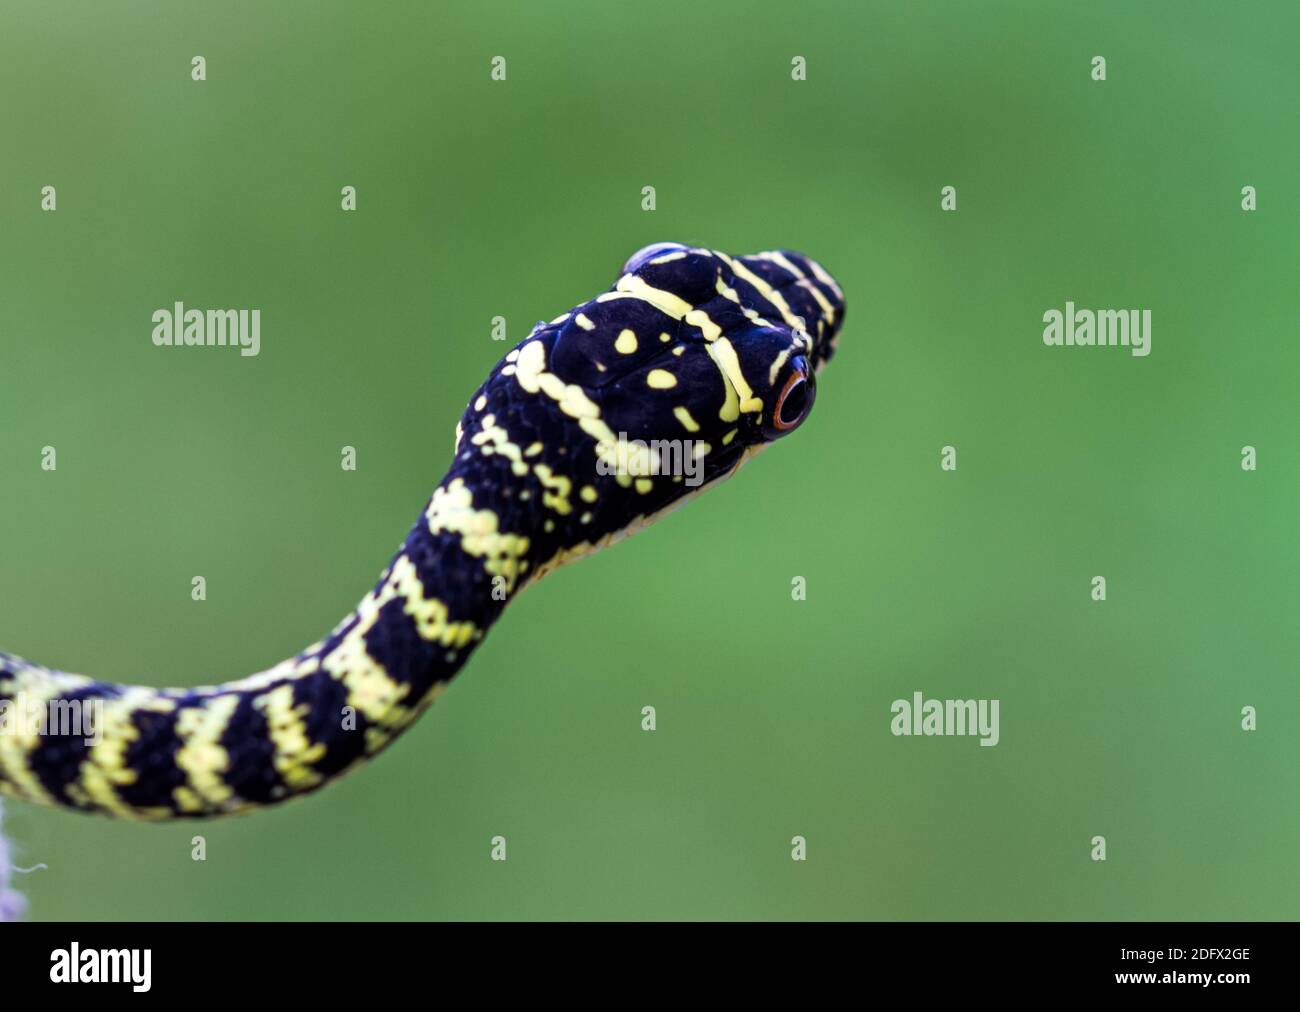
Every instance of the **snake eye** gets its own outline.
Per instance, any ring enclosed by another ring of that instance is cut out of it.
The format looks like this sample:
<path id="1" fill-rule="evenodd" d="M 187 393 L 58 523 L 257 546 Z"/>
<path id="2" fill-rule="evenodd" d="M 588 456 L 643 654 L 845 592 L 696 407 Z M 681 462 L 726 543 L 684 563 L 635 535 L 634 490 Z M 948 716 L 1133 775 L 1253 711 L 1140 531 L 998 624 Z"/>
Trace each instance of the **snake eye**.
<path id="1" fill-rule="evenodd" d="M 622 269 L 623 274 L 633 273 L 650 260 L 657 256 L 672 252 L 686 249 L 686 247 L 678 243 L 670 242 L 660 242 L 643 247 L 631 256 L 625 263 Z"/>
<path id="2" fill-rule="evenodd" d="M 769 438 L 776 438 L 794 429 L 807 417 L 815 398 L 815 378 L 801 358 L 796 360 L 796 366 L 790 373 L 776 400 L 770 421 Z"/>

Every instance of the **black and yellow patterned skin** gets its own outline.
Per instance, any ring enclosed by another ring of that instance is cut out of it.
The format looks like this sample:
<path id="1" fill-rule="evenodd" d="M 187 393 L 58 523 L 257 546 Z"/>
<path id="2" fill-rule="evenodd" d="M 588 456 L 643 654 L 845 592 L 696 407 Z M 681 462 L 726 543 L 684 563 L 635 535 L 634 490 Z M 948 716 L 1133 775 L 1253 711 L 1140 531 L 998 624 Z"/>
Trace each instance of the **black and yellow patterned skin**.
<path id="1" fill-rule="evenodd" d="M 163 690 L 102 683 L 0 654 L 0 700 L 21 700 L 29 712 L 47 712 L 50 700 L 103 702 L 96 740 L 54 732 L 52 725 L 0 734 L 0 794 L 129 818 L 209 817 L 265 806 L 315 790 L 385 747 L 427 708 L 458 672 L 513 596 L 552 569 L 636 532 L 697 492 L 733 474 L 752 454 L 800 424 L 812 405 L 816 373 L 832 354 L 845 311 L 841 289 L 817 263 L 790 251 L 741 257 L 664 242 L 635 253 L 611 290 L 535 329 L 496 366 L 472 398 L 457 429 L 454 461 L 374 589 L 327 637 L 264 673 L 210 688 Z M 648 460 L 633 440 L 688 441 L 699 475 L 647 473 Z"/>

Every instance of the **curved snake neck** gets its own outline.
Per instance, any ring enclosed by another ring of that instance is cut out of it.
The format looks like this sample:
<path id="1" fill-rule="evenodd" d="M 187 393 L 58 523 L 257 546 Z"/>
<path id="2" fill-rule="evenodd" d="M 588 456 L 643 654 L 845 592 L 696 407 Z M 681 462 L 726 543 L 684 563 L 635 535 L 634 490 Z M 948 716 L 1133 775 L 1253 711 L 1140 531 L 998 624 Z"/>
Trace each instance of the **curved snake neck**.
<path id="1" fill-rule="evenodd" d="M 372 591 L 328 636 L 266 672 L 213 687 L 170 691 L 104 683 L 0 654 L 0 794 L 129 818 L 205 817 L 242 811 L 313 791 L 384 748 L 426 709 L 459 671 L 514 595 L 547 572 L 643 528 L 699 490 L 727 477 L 786 426 L 775 402 L 829 359 L 844 312 L 839 286 L 813 261 L 787 251 L 743 257 L 660 243 L 630 260 L 614 289 L 537 328 L 493 369 L 461 418 L 453 463 Z M 700 480 L 646 469 L 646 455 L 628 435 L 645 441 L 687 438 Z"/>

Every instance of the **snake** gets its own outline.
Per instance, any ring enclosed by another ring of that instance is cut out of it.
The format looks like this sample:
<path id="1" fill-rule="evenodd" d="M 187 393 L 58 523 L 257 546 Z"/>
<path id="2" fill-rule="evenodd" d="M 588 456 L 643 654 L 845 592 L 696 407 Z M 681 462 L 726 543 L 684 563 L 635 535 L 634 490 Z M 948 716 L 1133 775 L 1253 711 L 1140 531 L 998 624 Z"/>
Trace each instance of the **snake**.
<path id="1" fill-rule="evenodd" d="M 0 653 L 0 794 L 20 800 L 135 820 L 200 819 L 246 812 L 312 793 L 384 750 L 443 693 L 514 597 L 552 571 L 630 536 L 736 473 L 752 457 L 799 427 L 813 409 L 817 376 L 835 351 L 846 307 L 840 286 L 818 262 L 789 249 L 737 256 L 684 243 L 657 241 L 630 256 L 610 289 L 533 329 L 497 363 L 471 397 L 457 426 L 451 465 L 373 588 L 329 634 L 283 662 L 243 679 L 183 690 L 103 682 Z"/>

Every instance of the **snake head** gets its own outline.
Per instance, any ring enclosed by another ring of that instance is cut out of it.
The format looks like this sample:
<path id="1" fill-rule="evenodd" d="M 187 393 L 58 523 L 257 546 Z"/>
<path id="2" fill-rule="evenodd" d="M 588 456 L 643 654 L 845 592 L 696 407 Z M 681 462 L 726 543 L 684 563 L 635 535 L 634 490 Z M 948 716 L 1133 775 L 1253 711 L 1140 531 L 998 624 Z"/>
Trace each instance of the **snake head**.
<path id="1" fill-rule="evenodd" d="M 590 390 L 608 427 L 628 440 L 674 449 L 678 440 L 691 444 L 683 459 L 698 455 L 699 475 L 686 474 L 686 488 L 730 474 L 756 449 L 795 430 L 808 416 L 815 400 L 817 372 L 832 356 L 844 314 L 844 300 L 838 285 L 819 264 L 793 251 L 775 251 L 734 258 L 720 251 L 657 242 L 638 251 L 625 263 L 613 288 L 566 318 L 549 354 L 557 374 Z M 619 467 L 636 463 L 618 458 Z"/>
<path id="2" fill-rule="evenodd" d="M 520 488 L 509 519 L 521 527 L 534 519 L 538 497 L 545 509 L 542 540 L 564 553 L 572 546 L 597 546 L 639 529 L 701 488 L 731 475 L 757 451 L 800 427 L 814 405 L 818 372 L 833 355 L 844 314 L 844 297 L 833 278 L 815 261 L 789 250 L 739 256 L 675 243 L 658 243 L 634 253 L 608 291 L 539 326 L 499 364 L 464 414 L 458 460 L 469 469 L 485 454 L 511 470 L 499 480 L 506 489 Z"/>

